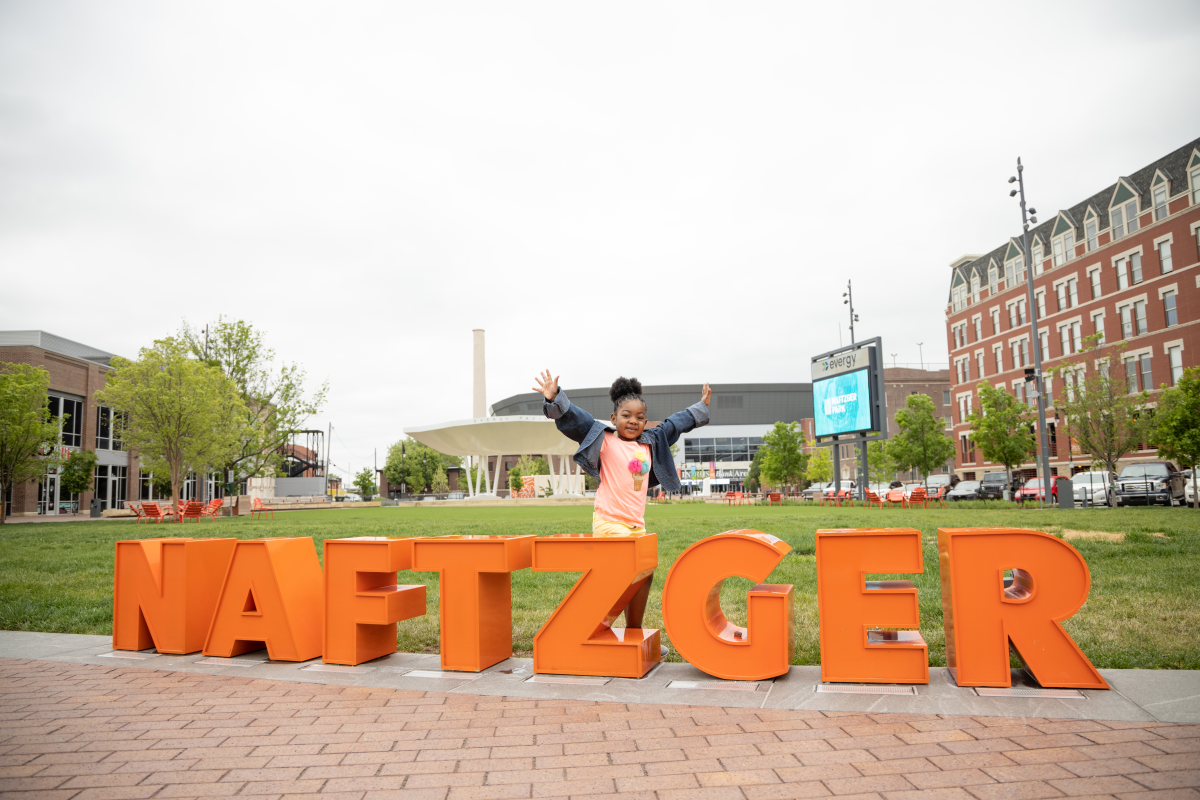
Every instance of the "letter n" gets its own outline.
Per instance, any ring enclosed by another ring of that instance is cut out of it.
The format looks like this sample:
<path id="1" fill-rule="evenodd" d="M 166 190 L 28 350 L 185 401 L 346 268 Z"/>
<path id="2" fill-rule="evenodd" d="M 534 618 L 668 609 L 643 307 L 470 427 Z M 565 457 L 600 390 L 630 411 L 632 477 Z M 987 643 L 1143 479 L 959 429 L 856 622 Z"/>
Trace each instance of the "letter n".
<path id="1" fill-rule="evenodd" d="M 325 613 L 324 618 L 323 659 L 327 663 L 355 665 L 393 653 L 397 650 L 397 622 L 426 614 L 426 589 L 424 585 L 397 585 L 397 572 L 412 568 L 413 538 L 363 538 L 325 539 L 323 547 Z"/>
<path id="2" fill-rule="evenodd" d="M 1044 687 L 1105 689 L 1109 686 L 1061 625 L 1085 604 L 1090 588 L 1090 572 L 1080 553 L 1068 543 L 1042 532 L 1005 528 L 938 529 L 938 540 L 947 664 L 958 686 L 1011 687 L 1010 646 L 1026 669 Z M 1011 569 L 1011 581 L 1005 579 Z"/>
<path id="3" fill-rule="evenodd" d="M 533 545 L 533 572 L 583 572 L 581 576 L 536 635 L 533 642 L 535 672 L 572 675 L 590 675 L 641 678 L 660 661 L 660 635 L 657 629 L 613 629 L 612 625 L 657 566 L 657 536 L 652 534 L 624 537 L 594 537 L 590 534 L 570 534 L 536 538 Z"/>
<path id="4" fill-rule="evenodd" d="M 189 538 L 163 538 L 116 542 L 113 615 L 113 648 L 124 650 L 143 650 L 153 646 L 161 653 L 188 654 L 202 649 L 221 587 L 236 541 L 232 538 L 194 540 Z"/>
<path id="5" fill-rule="evenodd" d="M 692 545 L 680 555 L 669 572 L 663 591 L 663 619 L 672 645 L 693 666 L 711 675 L 730 680 L 762 680 L 786 674 L 791 661 L 794 641 L 793 630 L 794 587 L 789 584 L 762 584 L 792 547 L 779 539 L 756 530 L 735 530 L 711 536 Z M 720 597 L 724 579 L 738 575 L 759 582 L 747 593 L 747 625 L 743 628 L 728 620 L 721 609 Z"/>
<path id="6" fill-rule="evenodd" d="M 820 530 L 816 531 L 816 556 L 822 681 L 832 682 L 928 684 L 928 648 L 918 630 L 896 630 L 919 628 L 918 592 L 912 582 L 904 580 L 875 581 L 866 579 L 867 574 L 923 573 L 922 533 L 914 528 Z"/>
<path id="7" fill-rule="evenodd" d="M 321 569 L 311 537 L 282 537 L 270 539 L 238 541 L 226 577 L 203 651 L 208 656 L 229 657 L 266 647 L 272 661 L 306 661 L 320 656 L 323 606 Z"/>

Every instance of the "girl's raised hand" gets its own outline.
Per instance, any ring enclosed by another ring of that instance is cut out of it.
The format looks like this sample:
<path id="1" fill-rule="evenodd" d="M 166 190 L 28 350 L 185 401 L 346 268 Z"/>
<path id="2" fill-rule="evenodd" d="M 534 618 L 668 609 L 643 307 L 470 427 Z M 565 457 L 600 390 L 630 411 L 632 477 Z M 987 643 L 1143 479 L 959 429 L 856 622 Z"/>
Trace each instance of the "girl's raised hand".
<path id="1" fill-rule="evenodd" d="M 710 405 L 711 393 L 711 389 L 707 381 L 702 388 L 702 402 L 706 405 Z"/>
<path id="2" fill-rule="evenodd" d="M 558 381 L 560 376 L 551 377 L 550 370 L 545 370 L 541 376 L 535 377 L 535 383 L 540 385 L 535 385 L 533 389 L 543 394 L 547 401 L 552 402 L 558 394 Z"/>

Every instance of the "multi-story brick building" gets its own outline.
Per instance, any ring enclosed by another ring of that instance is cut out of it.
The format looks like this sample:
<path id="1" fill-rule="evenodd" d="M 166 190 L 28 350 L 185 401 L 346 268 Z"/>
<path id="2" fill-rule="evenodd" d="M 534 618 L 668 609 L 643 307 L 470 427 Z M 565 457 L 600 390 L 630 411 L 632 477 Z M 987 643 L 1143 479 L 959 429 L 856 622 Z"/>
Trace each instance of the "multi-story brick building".
<path id="1" fill-rule="evenodd" d="M 1175 385 L 1185 368 L 1200 364 L 1200 143 L 1199 138 L 1069 208 L 1039 215 L 1045 221 L 1029 230 L 1032 276 L 1028 273 L 1020 234 L 984 255 L 965 256 L 951 264 L 950 302 L 946 312 L 957 473 L 967 479 L 1004 467 L 984 461 L 969 439 L 965 418 L 978 403 L 976 385 L 983 379 L 1033 405 L 1024 370 L 1033 366 L 1034 346 L 1041 347 L 1044 375 L 1076 358 L 1085 338 L 1097 334 L 1127 343 L 1121 368 L 1132 391 L 1149 391 L 1152 402 L 1163 386 Z M 1047 418 L 1052 474 L 1066 474 L 1088 468 L 1088 461 L 1057 435 L 1053 381 L 1049 381 Z M 1032 278 L 1038 321 L 1038 342 L 1031 341 L 1027 282 Z M 1154 458 L 1153 450 L 1143 449 L 1128 456 L 1123 463 Z M 1036 474 L 1033 460 L 1023 465 L 1028 475 Z"/>

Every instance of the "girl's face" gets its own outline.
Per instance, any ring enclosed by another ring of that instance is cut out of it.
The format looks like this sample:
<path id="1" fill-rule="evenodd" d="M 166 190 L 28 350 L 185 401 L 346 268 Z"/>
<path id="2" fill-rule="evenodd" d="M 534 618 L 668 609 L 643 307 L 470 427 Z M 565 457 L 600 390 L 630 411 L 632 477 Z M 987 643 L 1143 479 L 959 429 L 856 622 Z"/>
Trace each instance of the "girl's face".
<path id="1" fill-rule="evenodd" d="M 618 436 L 623 439 L 630 441 L 635 440 L 641 435 L 647 424 L 645 403 L 639 400 L 625 400 L 610 417 L 612 424 L 616 427 Z"/>

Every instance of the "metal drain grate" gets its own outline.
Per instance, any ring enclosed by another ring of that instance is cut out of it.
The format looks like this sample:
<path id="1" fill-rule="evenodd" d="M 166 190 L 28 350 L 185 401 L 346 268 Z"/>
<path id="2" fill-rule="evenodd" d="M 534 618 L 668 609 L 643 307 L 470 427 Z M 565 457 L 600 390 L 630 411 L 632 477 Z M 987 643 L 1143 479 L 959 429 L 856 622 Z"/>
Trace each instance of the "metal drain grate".
<path id="1" fill-rule="evenodd" d="M 318 663 L 319 664 L 312 664 L 302 667 L 300 671 L 310 671 L 354 674 L 367 673 L 374 671 L 375 667 L 367 667 Z"/>
<path id="2" fill-rule="evenodd" d="M 760 684 L 756 682 L 730 681 L 686 681 L 674 680 L 668 683 L 667 688 L 676 689 L 735 691 L 758 691 Z"/>
<path id="3" fill-rule="evenodd" d="M 609 682 L 610 678 L 592 677 L 574 677 L 568 676 L 534 675 L 523 682 L 527 683 L 560 684 L 601 686 Z"/>
<path id="4" fill-rule="evenodd" d="M 115 651 L 105 654 L 101 654 L 100 657 L 128 659 L 141 660 L 159 657 L 160 653 L 153 653 L 134 651 Z"/>
<path id="5" fill-rule="evenodd" d="M 879 695 L 906 695 L 911 696 L 917 694 L 915 686 L 856 685 L 819 684 L 814 689 L 818 693 L 856 694 Z"/>
<path id="6" fill-rule="evenodd" d="M 434 679 L 443 679 L 468 680 L 475 677 L 475 673 L 452 672 L 444 671 L 414 669 L 404 673 L 402 677 Z"/>
<path id="7" fill-rule="evenodd" d="M 989 697 L 1020 697 L 1058 699 L 1086 699 L 1086 696 L 1077 690 L 1069 689 L 1012 688 L 1011 688 L 977 687 L 975 690 L 978 696 Z"/>
<path id="8" fill-rule="evenodd" d="M 213 657 L 198 660 L 192 663 L 201 665 L 243 667 L 252 667 L 259 664 L 267 663 L 267 661 Z"/>

